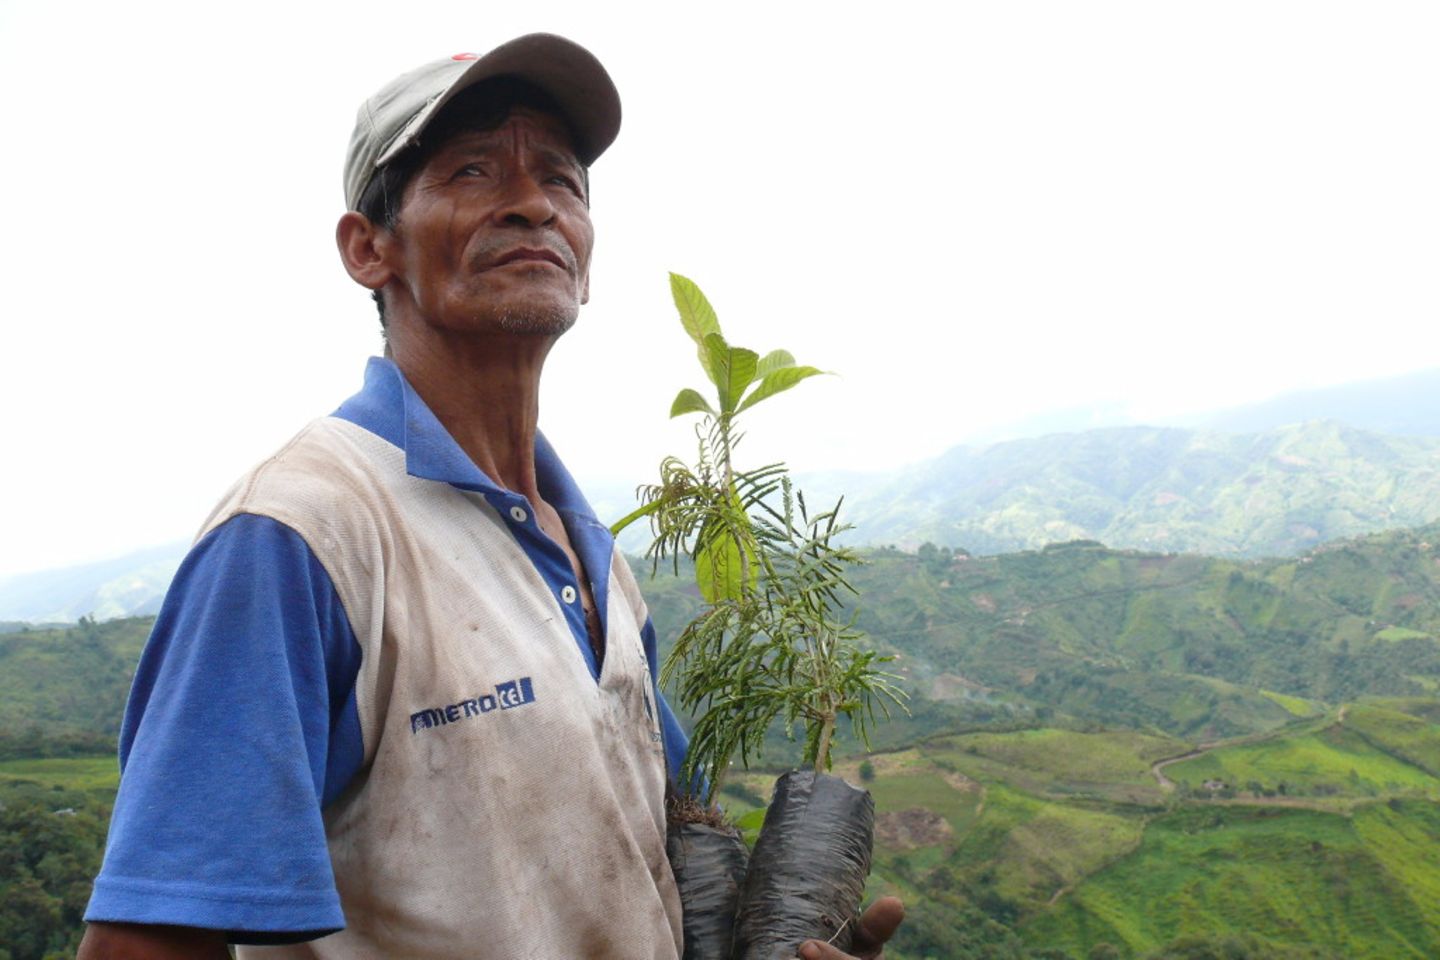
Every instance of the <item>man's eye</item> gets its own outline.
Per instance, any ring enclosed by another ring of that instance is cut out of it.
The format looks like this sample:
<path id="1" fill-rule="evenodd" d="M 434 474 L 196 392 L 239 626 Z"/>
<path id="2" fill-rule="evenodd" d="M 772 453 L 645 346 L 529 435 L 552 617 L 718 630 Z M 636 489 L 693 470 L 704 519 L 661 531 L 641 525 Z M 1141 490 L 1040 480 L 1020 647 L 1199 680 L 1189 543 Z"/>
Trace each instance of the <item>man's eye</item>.
<path id="1" fill-rule="evenodd" d="M 567 175 L 558 174 L 550 177 L 550 182 L 560 184 L 576 194 L 583 197 L 583 193 L 579 184 L 575 179 Z"/>
<path id="2" fill-rule="evenodd" d="M 472 163 L 464 166 L 457 171 L 456 177 L 472 177 L 485 175 L 485 169 L 483 165 L 478 163 Z"/>

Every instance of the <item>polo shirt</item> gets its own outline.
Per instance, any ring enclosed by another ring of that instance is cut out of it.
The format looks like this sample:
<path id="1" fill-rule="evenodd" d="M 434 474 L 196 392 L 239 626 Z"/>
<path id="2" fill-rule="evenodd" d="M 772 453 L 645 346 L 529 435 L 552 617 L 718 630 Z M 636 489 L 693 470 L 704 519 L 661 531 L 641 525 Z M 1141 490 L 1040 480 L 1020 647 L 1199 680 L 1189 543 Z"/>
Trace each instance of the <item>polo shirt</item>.
<path id="1" fill-rule="evenodd" d="M 570 560 L 538 527 L 531 503 L 481 473 L 389 360 L 371 359 L 362 390 L 241 479 L 216 508 L 175 578 L 137 670 L 119 741 L 122 775 L 104 860 L 85 919 L 225 929 L 235 943 L 292 945 L 241 948 L 242 957 L 675 957 L 680 943 L 679 901 L 664 853 L 663 783 L 678 774 L 685 736 L 656 686 L 656 634 L 628 566 L 543 435 L 535 448 L 539 492 L 558 512 L 589 579 L 606 642 L 601 662 L 591 648 Z"/>

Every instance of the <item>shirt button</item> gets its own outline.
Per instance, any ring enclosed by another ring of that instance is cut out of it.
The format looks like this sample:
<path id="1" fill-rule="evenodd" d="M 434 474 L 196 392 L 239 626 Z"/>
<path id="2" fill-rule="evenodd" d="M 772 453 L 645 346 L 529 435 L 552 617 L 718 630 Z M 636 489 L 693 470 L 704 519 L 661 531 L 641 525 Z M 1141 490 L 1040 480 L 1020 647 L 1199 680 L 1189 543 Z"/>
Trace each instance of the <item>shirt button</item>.
<path id="1" fill-rule="evenodd" d="M 527 520 L 528 516 L 527 512 L 521 507 L 517 505 L 511 507 L 509 511 L 511 518 L 518 523 L 523 523 Z"/>
<path id="2" fill-rule="evenodd" d="M 575 588 L 570 585 L 565 585 L 561 591 L 561 597 L 564 603 L 571 604 L 575 602 L 577 595 Z"/>

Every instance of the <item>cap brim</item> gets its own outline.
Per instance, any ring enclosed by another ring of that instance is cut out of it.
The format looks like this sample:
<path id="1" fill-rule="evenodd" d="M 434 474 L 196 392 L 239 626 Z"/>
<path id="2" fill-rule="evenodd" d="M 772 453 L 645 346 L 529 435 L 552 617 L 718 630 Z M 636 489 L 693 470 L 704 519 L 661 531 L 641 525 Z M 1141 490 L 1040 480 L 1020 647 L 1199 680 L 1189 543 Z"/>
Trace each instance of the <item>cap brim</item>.
<path id="1" fill-rule="evenodd" d="M 425 105 L 378 157 L 373 165 L 377 169 L 418 139 L 435 116 L 457 95 L 482 81 L 501 76 L 515 76 L 532 83 L 554 99 L 575 138 L 576 156 L 589 167 L 617 137 L 622 116 L 618 92 L 604 67 L 596 57 L 580 45 L 557 35 L 538 33 L 514 39 L 477 58 L 441 95 Z"/>

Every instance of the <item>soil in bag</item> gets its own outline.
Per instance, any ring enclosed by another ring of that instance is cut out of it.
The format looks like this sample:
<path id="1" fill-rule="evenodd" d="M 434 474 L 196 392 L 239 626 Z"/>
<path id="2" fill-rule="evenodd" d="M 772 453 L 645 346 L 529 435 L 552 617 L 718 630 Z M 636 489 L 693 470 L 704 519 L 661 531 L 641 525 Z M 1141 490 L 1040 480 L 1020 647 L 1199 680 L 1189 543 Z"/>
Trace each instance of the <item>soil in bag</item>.
<path id="1" fill-rule="evenodd" d="M 748 851 L 737 831 L 729 826 L 713 826 L 702 823 L 672 823 L 667 828 L 667 852 L 680 894 L 683 911 L 684 960 L 729 960 L 732 950 L 734 921 L 740 887 L 746 874 Z"/>
<path id="2" fill-rule="evenodd" d="M 852 786 L 840 778 L 808 771 L 792 771 L 779 779 L 751 860 L 737 915 L 734 960 L 790 960 L 802 942 L 811 938 L 830 942 L 846 953 L 851 948 L 859 905 L 871 863 L 875 806 L 869 792 Z"/>

